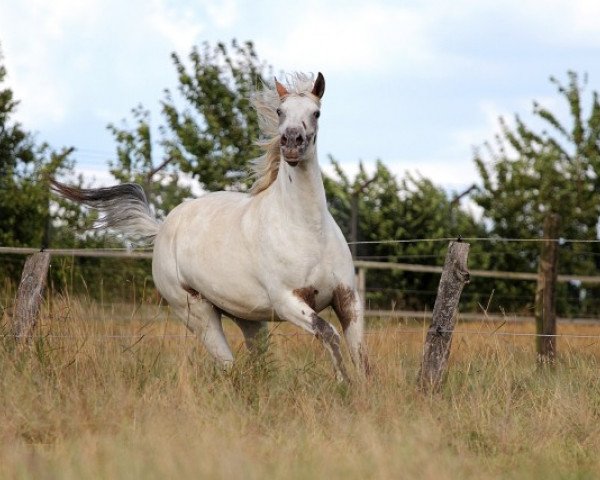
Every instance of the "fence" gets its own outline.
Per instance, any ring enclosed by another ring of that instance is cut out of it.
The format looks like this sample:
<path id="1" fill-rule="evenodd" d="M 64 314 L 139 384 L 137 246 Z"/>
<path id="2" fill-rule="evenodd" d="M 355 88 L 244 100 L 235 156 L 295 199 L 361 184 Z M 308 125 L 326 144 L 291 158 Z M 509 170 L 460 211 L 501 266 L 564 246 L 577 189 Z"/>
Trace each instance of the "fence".
<path id="1" fill-rule="evenodd" d="M 558 240 L 545 238 L 543 242 L 540 273 L 489 271 L 481 270 L 467 271 L 467 261 L 470 245 L 459 240 L 450 243 L 443 268 L 429 265 L 366 261 L 355 261 L 359 291 L 364 300 L 366 291 L 366 273 L 368 269 L 387 269 L 431 273 L 440 273 L 441 277 L 432 314 L 432 322 L 427 332 L 423 353 L 423 358 L 417 381 L 420 389 L 427 391 L 439 389 L 446 371 L 456 319 L 456 311 L 463 288 L 470 280 L 471 276 L 503 279 L 536 280 L 538 287 L 536 294 L 536 342 L 539 362 L 553 364 L 555 359 L 556 328 L 555 303 L 555 281 L 578 282 L 596 284 L 600 283 L 600 276 L 556 275 Z M 42 252 L 27 248 L 0 247 L 0 253 L 19 254 L 32 254 L 27 260 L 20 282 L 13 321 L 15 338 L 22 341 L 30 338 L 36 323 L 42 295 L 44 290 L 51 255 L 128 258 L 151 258 L 151 252 L 133 252 L 118 250 L 52 249 Z M 402 312 L 388 312 L 375 312 L 379 316 L 401 316 Z M 543 308 L 537 309 L 541 298 L 543 302 Z M 367 311 L 367 315 L 375 313 Z"/>
<path id="2" fill-rule="evenodd" d="M 369 290 L 367 283 L 367 271 L 372 270 L 383 270 L 407 272 L 441 274 L 444 267 L 438 266 L 410 263 L 389 262 L 365 260 L 354 260 L 357 273 L 357 283 L 361 298 L 365 299 Z M 121 249 L 45 249 L 52 256 L 102 258 L 152 259 L 152 251 L 143 251 Z M 482 309 L 478 312 L 461 312 L 460 316 L 463 321 L 491 321 L 534 322 L 534 316 L 514 314 L 492 314 Z M 517 272 L 473 269 L 469 271 L 471 278 L 482 278 L 506 280 L 531 281 L 537 281 L 539 274 L 530 272 Z M 383 309 L 370 309 L 368 302 L 365 306 L 365 313 L 367 317 L 373 317 L 393 319 L 411 318 L 420 319 L 431 314 L 431 310 Z M 557 274 L 557 282 L 578 282 L 589 285 L 600 285 L 600 276 L 568 274 Z M 39 249 L 22 247 L 0 247 L 0 254 L 20 255 L 30 255 L 39 251 Z M 597 323 L 600 319 L 587 317 L 558 317 L 557 321 L 581 324 Z M 468 238 L 469 241 L 519 242 L 541 241 L 539 239 L 508 239 Z M 436 242 L 446 242 L 449 238 L 438 238 L 434 239 L 392 240 L 381 243 Z M 592 240 L 577 240 L 555 239 L 557 243 L 579 242 L 584 243 L 599 243 Z M 435 292 L 424 292 L 434 296 Z"/>

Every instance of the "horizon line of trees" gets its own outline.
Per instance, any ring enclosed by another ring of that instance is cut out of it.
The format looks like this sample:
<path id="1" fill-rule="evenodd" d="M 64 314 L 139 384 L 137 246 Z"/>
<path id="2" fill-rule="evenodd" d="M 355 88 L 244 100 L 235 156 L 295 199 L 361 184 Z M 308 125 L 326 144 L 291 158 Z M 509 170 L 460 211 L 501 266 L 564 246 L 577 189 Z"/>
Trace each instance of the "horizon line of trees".
<path id="1" fill-rule="evenodd" d="M 500 118 L 500 132 L 473 153 L 481 181 L 468 195 L 481 209 L 481 219 L 460 207 L 459 195 L 450 194 L 425 177 L 407 174 L 399 178 L 379 159 L 371 176 L 361 162 L 356 177 L 349 177 L 332 155 L 333 176 L 323 175 L 329 208 L 348 239 L 352 231 L 352 208 L 358 208 L 358 241 L 448 237 L 490 237 L 539 238 L 546 215 L 559 214 L 561 238 L 596 239 L 598 235 L 600 171 L 600 106 L 597 92 L 593 91 L 589 107 L 583 104 L 587 78 L 568 71 L 566 84 L 551 77 L 560 98 L 568 104 L 570 115 L 566 124 L 549 110 L 534 102 L 533 111 L 545 127 L 535 132 L 516 115 L 513 124 Z M 115 156 L 108 165 L 115 182 L 135 182 L 143 185 L 158 217 L 163 217 L 192 192 L 181 180 L 182 174 L 189 175 L 206 191 L 229 189 L 244 191 L 251 185 L 246 162 L 257 155 L 258 119 L 248 100 L 251 92 L 272 76 L 273 68 L 259 58 L 251 42 L 240 43 L 233 41 L 229 44 L 193 46 L 187 62 L 172 54 L 179 81 L 174 90 L 166 89 L 160 102 L 162 121 L 157 142 L 153 137 L 148 110 L 142 104 L 132 108 L 131 119 L 107 125 L 115 140 Z M 75 235 L 93 224 L 95 213 L 50 195 L 47 181 L 50 176 L 68 177 L 73 184 L 85 185 L 86 179 L 75 174 L 72 147 L 55 148 L 40 142 L 12 117 L 19 103 L 3 84 L 6 73 L 0 53 L 0 245 L 17 246 L 94 247 L 119 245 L 119 241 L 99 232 Z M 55 261 L 51 276 L 54 289 L 125 297 L 145 291 L 150 281 L 149 264 L 84 258 Z M 369 271 L 367 297 L 372 306 L 418 309 L 432 308 L 437 286 L 436 276 L 406 272 Z M 462 297 L 468 308 L 521 313 L 534 307 L 534 283 L 475 279 Z M 517 271 L 537 271 L 539 244 L 473 243 L 469 260 L 471 268 Z M 439 243 L 359 244 L 356 258 L 431 264 L 441 264 L 445 252 Z M 573 284 L 560 284 L 558 310 L 561 315 L 600 314 L 597 288 Z M 559 271 L 591 275 L 598 272 L 600 253 L 598 244 L 569 243 L 561 246 Z M 0 255 L 3 277 L 14 284 L 20 274 L 22 260 Z"/>

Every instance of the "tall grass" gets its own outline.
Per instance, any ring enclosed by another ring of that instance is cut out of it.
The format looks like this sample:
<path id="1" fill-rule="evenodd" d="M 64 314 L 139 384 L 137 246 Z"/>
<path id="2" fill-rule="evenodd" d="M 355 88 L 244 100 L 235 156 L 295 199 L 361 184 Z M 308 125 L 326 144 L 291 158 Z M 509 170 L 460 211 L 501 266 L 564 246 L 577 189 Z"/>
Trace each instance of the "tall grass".
<path id="1" fill-rule="evenodd" d="M 337 385 L 328 358 L 317 341 L 284 324 L 273 327 L 269 353 L 258 360 L 247 355 L 236 327 L 227 323 L 227 333 L 239 357 L 233 370 L 226 374 L 217 371 L 195 339 L 169 317 L 167 309 L 151 305 L 106 307 L 83 300 L 55 297 L 44 313 L 37 337 L 27 346 L 18 346 L 10 336 L 2 336 L 0 352 L 0 478 L 111 478 L 291 478 L 417 478 L 421 479 L 518 478 L 600 478 L 600 345 L 597 339 L 560 339 L 559 360 L 554 369 L 536 369 L 532 338 L 490 335 L 498 325 L 459 325 L 454 341 L 448 378 L 440 395 L 423 396 L 415 387 L 424 333 L 418 324 L 392 324 L 383 321 L 370 325 L 368 340 L 374 371 L 367 384 Z M 559 327 L 560 333 L 586 333 L 600 336 L 600 327 Z M 533 327 L 510 325 L 498 331 L 531 332 Z M 8 310 L 1 321 L 6 332 L 10 323 Z"/>

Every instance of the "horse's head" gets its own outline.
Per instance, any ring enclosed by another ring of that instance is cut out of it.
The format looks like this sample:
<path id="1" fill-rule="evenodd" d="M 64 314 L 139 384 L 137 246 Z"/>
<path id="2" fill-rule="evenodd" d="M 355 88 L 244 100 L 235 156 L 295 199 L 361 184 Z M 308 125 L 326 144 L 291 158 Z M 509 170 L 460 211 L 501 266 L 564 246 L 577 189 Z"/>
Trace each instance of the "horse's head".
<path id="1" fill-rule="evenodd" d="M 299 162 L 305 160 L 308 152 L 313 153 L 318 129 L 318 119 L 320 115 L 320 101 L 325 89 L 325 81 L 323 75 L 319 72 L 311 93 L 290 93 L 285 86 L 275 80 L 275 85 L 281 101 L 277 113 L 279 120 L 280 150 L 283 158 L 290 166 L 297 166 Z"/>

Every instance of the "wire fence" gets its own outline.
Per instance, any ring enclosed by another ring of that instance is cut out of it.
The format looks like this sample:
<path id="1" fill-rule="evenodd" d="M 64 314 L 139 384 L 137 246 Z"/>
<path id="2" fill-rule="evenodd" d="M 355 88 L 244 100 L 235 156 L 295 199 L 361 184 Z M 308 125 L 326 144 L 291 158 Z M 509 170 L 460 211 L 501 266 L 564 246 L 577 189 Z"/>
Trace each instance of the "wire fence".
<path id="1" fill-rule="evenodd" d="M 600 244 L 600 239 L 588 239 L 566 238 L 562 237 L 554 238 L 549 238 L 537 237 L 533 238 L 513 237 L 459 237 L 440 237 L 396 239 L 366 240 L 347 242 L 348 245 L 391 244 L 416 243 L 429 243 L 458 241 L 471 242 L 512 243 L 529 243 L 552 242 L 562 245 L 567 244 Z M 136 247 L 135 250 L 131 248 L 117 247 L 112 248 L 92 249 L 62 248 L 49 248 L 43 250 L 55 255 L 82 255 L 86 256 L 101 255 L 111 255 L 107 252 L 126 252 L 134 256 L 145 256 L 152 250 L 151 247 Z M 28 247 L 4 247 L 0 246 L 0 253 L 5 253 L 28 254 L 40 251 L 40 248 Z"/>
<path id="2" fill-rule="evenodd" d="M 132 340 L 151 339 L 164 339 L 195 340 L 196 336 L 191 333 L 185 333 L 183 334 L 82 334 L 77 335 L 73 334 L 39 334 L 20 336 L 13 334 L 0 334 L 0 338 L 18 338 L 23 340 L 28 339 L 32 340 L 37 339 L 82 339 L 118 340 L 128 339 Z M 530 332 L 517 332 L 495 331 L 488 332 L 482 331 L 460 330 L 461 329 L 450 330 L 438 329 L 435 333 L 444 334 L 465 335 L 493 337 L 512 337 L 582 339 L 596 339 L 600 340 L 600 334 L 574 334 L 570 333 L 554 334 L 541 334 Z M 370 330 L 363 333 L 367 336 L 386 335 L 424 335 L 428 332 L 426 328 L 418 329 L 396 329 L 393 331 L 384 330 L 378 331 Z M 285 338 L 304 337 L 310 337 L 317 338 L 313 334 L 306 332 L 297 332 L 293 333 L 270 333 L 269 337 L 281 337 Z"/>
<path id="3" fill-rule="evenodd" d="M 593 244 L 600 243 L 600 239 L 538 238 L 473 237 L 438 237 L 434 238 L 392 239 L 383 240 L 350 242 L 348 244 L 396 244 L 448 242 L 452 241 L 504 243 L 524 243 L 555 242 L 560 245 L 573 244 Z M 377 260 L 406 258 L 443 259 L 443 254 L 409 254 L 394 256 L 376 256 L 359 258 L 355 263 L 358 268 L 375 269 L 394 269 L 425 273 L 441 273 L 441 266 L 406 263 L 397 263 Z M 74 248 L 46 249 L 52 256 L 106 258 L 152 259 L 152 251 L 148 248 L 117 248 L 78 249 Z M 582 339 L 600 339 L 600 335 L 574 334 L 563 333 L 554 335 L 545 335 L 536 333 L 500 331 L 496 329 L 492 332 L 481 332 L 456 329 L 439 333 L 451 333 L 459 335 L 478 335 L 512 337 L 548 337 Z M 536 280 L 537 274 L 533 272 L 511 272 L 471 270 L 471 276 L 478 276 L 490 278 L 502 278 L 510 280 Z M 407 295 L 435 297 L 436 290 L 403 289 L 371 286 L 364 292 L 375 293 L 390 293 Z M 164 334 L 160 335 L 142 334 L 120 334 L 118 335 L 93 335 L 93 338 L 114 339 L 167 338 L 175 339 L 194 338 L 192 334 Z M 381 318 L 398 318 L 409 315 L 413 318 L 426 318 L 431 316 L 431 312 L 406 312 L 405 311 L 371 311 L 366 314 Z M 533 317 L 527 317 L 488 315 L 485 311 L 476 315 L 479 320 L 488 320 L 496 322 L 509 322 L 516 321 L 533 322 Z M 578 275 L 559 275 L 559 281 L 570 282 L 583 282 L 600 285 L 600 276 Z M 17 255 L 27 255 L 39 252 L 38 248 L 20 247 L 0 247 L 0 254 Z M 404 328 L 394 330 L 394 334 L 404 335 L 423 334 L 427 331 L 422 328 L 412 330 Z M 584 323 L 595 320 L 594 316 L 579 318 L 561 318 L 558 322 Z M 463 292 L 465 298 L 485 298 L 490 293 L 474 292 Z M 32 335 L 31 338 L 80 338 L 69 335 L 65 336 L 50 335 Z M 496 297 L 510 300 L 525 299 L 529 296 L 509 295 L 504 294 Z M 293 334 L 276 333 L 272 335 L 289 337 L 311 334 L 298 332 Z M 389 334 L 389 331 L 366 331 L 367 335 Z M 577 252 L 578 255 L 600 256 L 598 252 Z M 586 301 L 591 304 L 600 304 L 600 299 L 591 298 Z M 564 297 L 564 301 L 578 301 L 578 296 Z M 498 252 L 498 255 L 511 255 L 511 252 Z M 469 314 L 464 314 L 462 319 L 469 321 Z M 0 337 L 10 337 L 12 334 L 1 334 Z"/>
<path id="4" fill-rule="evenodd" d="M 557 238 L 521 238 L 499 237 L 441 237 L 425 238 L 403 239 L 393 239 L 365 241 L 348 242 L 349 245 L 354 244 L 358 245 L 363 244 L 392 244 L 411 243 L 434 242 L 447 242 L 454 241 L 477 242 L 520 242 L 525 243 L 554 242 L 560 245 L 571 243 L 582 243 L 593 244 L 600 243 L 600 239 L 570 239 L 561 237 Z"/>

